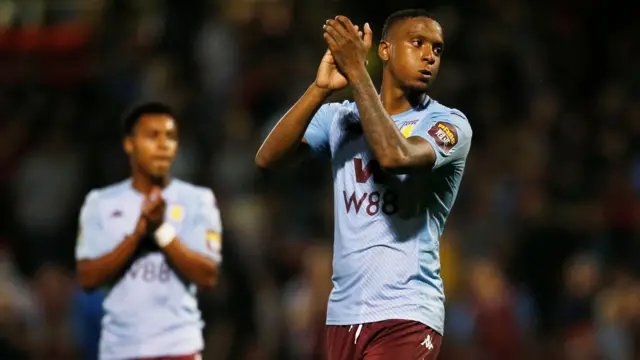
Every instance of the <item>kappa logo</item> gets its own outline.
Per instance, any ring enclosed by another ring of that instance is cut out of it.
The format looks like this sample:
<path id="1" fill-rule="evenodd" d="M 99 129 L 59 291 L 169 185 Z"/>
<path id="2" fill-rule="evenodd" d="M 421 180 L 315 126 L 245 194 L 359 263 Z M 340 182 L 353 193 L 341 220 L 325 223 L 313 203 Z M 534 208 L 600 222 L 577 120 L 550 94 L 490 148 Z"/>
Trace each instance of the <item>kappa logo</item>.
<path id="1" fill-rule="evenodd" d="M 423 342 L 422 341 L 421 346 L 425 346 L 426 349 L 431 350 L 432 350 L 434 346 L 433 345 L 432 339 L 430 335 L 427 335 Z"/>

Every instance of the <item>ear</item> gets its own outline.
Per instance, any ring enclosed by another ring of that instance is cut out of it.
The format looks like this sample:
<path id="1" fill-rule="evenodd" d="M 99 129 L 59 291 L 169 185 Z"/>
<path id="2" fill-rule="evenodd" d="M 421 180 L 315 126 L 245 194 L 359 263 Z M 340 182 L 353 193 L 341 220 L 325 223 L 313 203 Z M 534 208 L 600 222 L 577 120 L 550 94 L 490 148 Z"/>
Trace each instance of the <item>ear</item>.
<path id="1" fill-rule="evenodd" d="M 126 154 L 130 156 L 133 152 L 133 148 L 134 148 L 133 144 L 133 140 L 131 136 L 126 136 L 123 141 L 123 148 Z"/>
<path id="2" fill-rule="evenodd" d="M 387 62 L 389 60 L 390 56 L 390 48 L 391 46 L 389 42 L 385 40 L 381 40 L 379 44 L 378 49 L 378 54 L 380 58 L 383 62 Z"/>

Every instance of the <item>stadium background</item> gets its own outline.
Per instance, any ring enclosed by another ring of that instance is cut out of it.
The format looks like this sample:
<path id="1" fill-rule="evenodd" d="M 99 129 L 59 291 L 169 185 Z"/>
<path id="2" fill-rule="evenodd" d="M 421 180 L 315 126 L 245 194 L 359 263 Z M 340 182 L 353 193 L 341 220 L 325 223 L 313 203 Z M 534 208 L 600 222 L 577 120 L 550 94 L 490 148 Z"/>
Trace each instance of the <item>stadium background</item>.
<path id="1" fill-rule="evenodd" d="M 640 359 L 640 253 L 638 195 L 640 188 L 640 117 L 639 24 L 633 14 L 612 1 L 444 1 L 266 0 L 172 1 L 130 0 L 0 0 L 0 238 L 0 359 L 91 359 L 95 354 L 102 293 L 83 295 L 73 280 L 73 252 L 79 207 L 87 191 L 127 177 L 127 163 L 120 147 L 119 114 L 127 104 L 140 99 L 162 99 L 176 107 L 181 123 L 181 152 L 174 171 L 177 176 L 215 189 L 225 222 L 225 267 L 220 287 L 202 296 L 207 344 L 204 359 L 321 359 L 323 318 L 329 283 L 332 228 L 331 179 L 325 162 L 310 163 L 280 175 L 262 174 L 253 166 L 253 155 L 271 125 L 311 82 L 324 48 L 320 30 L 324 20 L 341 12 L 360 24 L 370 21 L 377 41 L 383 20 L 390 12 L 408 6 L 427 6 L 444 27 L 447 44 L 441 74 L 431 96 L 466 112 L 476 133 L 462 188 L 441 245 L 448 308 L 445 343 L 441 359 L 615 359 Z M 370 69 L 377 82 L 381 66 L 372 52 Z M 350 96 L 347 90 L 334 98 Z"/>

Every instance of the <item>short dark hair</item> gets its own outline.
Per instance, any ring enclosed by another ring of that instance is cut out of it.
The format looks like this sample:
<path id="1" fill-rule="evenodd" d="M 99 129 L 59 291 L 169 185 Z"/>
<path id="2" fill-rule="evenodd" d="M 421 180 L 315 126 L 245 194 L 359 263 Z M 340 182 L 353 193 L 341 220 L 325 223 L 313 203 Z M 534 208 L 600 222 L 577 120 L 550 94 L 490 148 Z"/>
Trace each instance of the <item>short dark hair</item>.
<path id="1" fill-rule="evenodd" d="M 381 35 L 381 39 L 386 40 L 388 37 L 391 28 L 396 24 L 406 19 L 415 18 L 428 18 L 433 19 L 431 15 L 427 11 L 423 9 L 403 9 L 395 12 L 388 16 L 384 23 Z"/>
<path id="2" fill-rule="evenodd" d="M 133 135 L 134 130 L 139 121 L 142 116 L 151 114 L 156 115 L 166 115 L 174 117 L 173 109 L 167 104 L 160 102 L 144 102 L 132 106 L 124 112 L 122 119 L 122 129 L 125 137 Z"/>

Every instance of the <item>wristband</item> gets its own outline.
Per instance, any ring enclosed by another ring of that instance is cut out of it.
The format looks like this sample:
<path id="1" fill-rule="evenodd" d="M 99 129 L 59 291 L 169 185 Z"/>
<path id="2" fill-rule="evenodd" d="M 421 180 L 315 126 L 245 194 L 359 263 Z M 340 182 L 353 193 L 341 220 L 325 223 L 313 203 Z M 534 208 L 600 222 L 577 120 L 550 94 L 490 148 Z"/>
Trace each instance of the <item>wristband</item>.
<path id="1" fill-rule="evenodd" d="M 163 248 L 167 246 L 176 238 L 177 232 L 175 228 L 169 223 L 164 223 L 154 232 L 156 242 L 159 247 Z"/>

